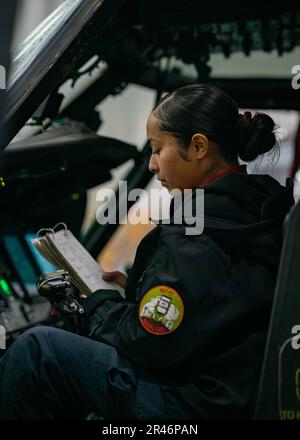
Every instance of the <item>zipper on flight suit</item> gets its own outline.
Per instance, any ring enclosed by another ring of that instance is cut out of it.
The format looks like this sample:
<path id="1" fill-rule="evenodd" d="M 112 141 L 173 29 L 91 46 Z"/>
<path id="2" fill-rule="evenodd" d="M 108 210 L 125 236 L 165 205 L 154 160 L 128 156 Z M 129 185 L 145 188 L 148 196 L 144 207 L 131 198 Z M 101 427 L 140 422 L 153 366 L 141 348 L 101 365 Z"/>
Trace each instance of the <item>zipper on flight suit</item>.
<path id="1" fill-rule="evenodd" d="M 136 301 L 138 301 L 140 296 L 141 287 L 144 277 L 144 273 L 145 275 L 146 270 L 144 270 L 141 275 L 137 282 L 136 295 Z"/>

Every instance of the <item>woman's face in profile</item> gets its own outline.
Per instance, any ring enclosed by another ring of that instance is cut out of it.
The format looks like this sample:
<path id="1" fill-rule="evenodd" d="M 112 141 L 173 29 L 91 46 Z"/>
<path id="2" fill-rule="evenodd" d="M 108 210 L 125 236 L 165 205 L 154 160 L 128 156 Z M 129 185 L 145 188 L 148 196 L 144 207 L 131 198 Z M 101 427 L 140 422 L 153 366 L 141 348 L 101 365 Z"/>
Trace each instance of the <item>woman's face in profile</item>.
<path id="1" fill-rule="evenodd" d="M 180 190 L 197 188 L 199 184 L 199 165 L 191 148 L 189 147 L 186 151 L 181 147 L 178 139 L 169 133 L 160 130 L 159 121 L 151 112 L 147 122 L 147 136 L 152 152 L 152 153 L 149 163 L 149 170 L 154 173 L 161 182 L 161 184 L 167 188 L 169 192 L 176 188 Z M 186 161 L 180 154 L 181 151 L 186 157 Z"/>

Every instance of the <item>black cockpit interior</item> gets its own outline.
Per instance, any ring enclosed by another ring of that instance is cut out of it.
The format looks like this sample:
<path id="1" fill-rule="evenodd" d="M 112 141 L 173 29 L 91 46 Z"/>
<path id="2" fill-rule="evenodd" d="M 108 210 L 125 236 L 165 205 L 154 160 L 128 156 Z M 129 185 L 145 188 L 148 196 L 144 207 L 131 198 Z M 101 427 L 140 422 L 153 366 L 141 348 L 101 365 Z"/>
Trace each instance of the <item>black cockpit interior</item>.
<path id="1" fill-rule="evenodd" d="M 121 94 L 131 83 L 155 90 L 157 101 L 166 92 L 191 82 L 211 82 L 224 88 L 244 108 L 299 110 L 299 92 L 292 89 L 288 78 L 213 78 L 208 61 L 212 53 L 223 53 L 227 59 L 239 51 L 249 57 L 253 51 L 276 52 L 279 57 L 300 45 L 300 7 L 296 2 L 288 0 L 281 2 L 238 2 L 233 0 L 190 2 L 163 0 L 140 1 L 136 0 L 66 0 L 52 17 L 51 26 L 38 28 L 38 45 L 36 36 L 26 40 L 10 66 L 10 80 L 4 100 L 1 95 L 2 118 L 0 150 L 0 324 L 6 328 L 6 344 L 10 344 L 26 329 L 39 323 L 74 329 L 74 324 L 50 314 L 50 304 L 36 293 L 36 279 L 53 268 L 34 250 L 31 240 L 40 228 L 64 222 L 95 258 L 116 231 L 118 225 L 100 225 L 95 221 L 86 233 L 82 234 L 82 224 L 85 216 L 88 190 L 111 180 L 113 169 L 131 160 L 133 165 L 126 177 L 128 189 L 145 187 L 152 178 L 147 166 L 149 155 L 148 143 L 139 146 L 101 135 L 101 104 L 107 97 Z M 60 87 L 71 80 L 71 90 L 81 78 L 86 78 L 86 87 L 66 105 Z M 6 23 L 6 45 L 8 51 L 15 8 L 11 1 L 10 19 Z M 24 127 L 33 129 L 29 136 L 17 137 Z M 90 81 L 91 73 L 99 72 L 95 80 Z M 8 63 L 7 54 L 3 56 L 3 64 Z M 191 75 L 186 66 L 194 66 Z M 170 63 L 170 59 L 177 60 L 177 64 Z"/>

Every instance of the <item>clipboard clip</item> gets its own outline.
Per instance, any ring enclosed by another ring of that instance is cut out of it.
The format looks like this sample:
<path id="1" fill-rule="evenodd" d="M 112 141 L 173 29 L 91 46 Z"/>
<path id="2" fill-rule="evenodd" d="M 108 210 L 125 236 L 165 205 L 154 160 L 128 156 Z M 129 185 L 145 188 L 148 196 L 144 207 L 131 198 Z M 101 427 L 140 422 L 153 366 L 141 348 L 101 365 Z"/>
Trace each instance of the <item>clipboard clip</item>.
<path id="1" fill-rule="evenodd" d="M 49 234 L 53 234 L 53 235 L 60 230 L 61 230 L 60 226 L 62 226 L 62 228 L 65 232 L 66 236 L 67 234 L 68 229 L 66 224 L 62 222 L 58 222 L 53 228 L 41 228 L 37 233 L 37 238 L 40 238 L 45 235 Z"/>
<path id="2" fill-rule="evenodd" d="M 62 228 L 65 232 L 65 235 L 67 235 L 67 231 L 68 231 L 67 225 L 63 222 L 60 222 L 58 223 L 54 226 L 52 230 L 53 230 L 53 233 L 57 232 L 62 229 L 58 227 L 62 226 Z"/>
<path id="3" fill-rule="evenodd" d="M 42 229 L 38 230 L 37 234 L 37 238 L 41 238 L 43 236 L 48 234 L 49 233 L 54 234 L 54 230 L 50 228 L 40 228 Z"/>

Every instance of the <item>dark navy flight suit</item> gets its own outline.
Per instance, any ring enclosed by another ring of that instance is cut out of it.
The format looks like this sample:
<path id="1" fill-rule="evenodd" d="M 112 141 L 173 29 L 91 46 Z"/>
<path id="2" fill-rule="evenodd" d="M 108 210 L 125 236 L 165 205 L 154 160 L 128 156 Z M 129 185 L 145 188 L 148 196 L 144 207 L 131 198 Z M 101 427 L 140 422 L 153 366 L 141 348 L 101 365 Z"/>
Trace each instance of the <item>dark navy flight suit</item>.
<path id="1" fill-rule="evenodd" d="M 285 188 L 268 175 L 249 175 L 244 172 L 232 172 L 218 177 L 204 186 L 205 224 L 201 235 L 185 235 L 185 224 L 159 224 L 140 243 L 126 286 L 124 299 L 115 291 L 98 291 L 82 302 L 85 309 L 88 326 L 87 338 L 54 328 L 44 327 L 33 328 L 19 337 L 0 361 L 0 419 L 39 419 L 84 418 L 92 410 L 105 418 L 172 419 L 198 418 L 203 419 L 251 418 L 259 378 L 280 253 L 282 223 L 293 202 L 292 184 L 289 180 Z"/>

